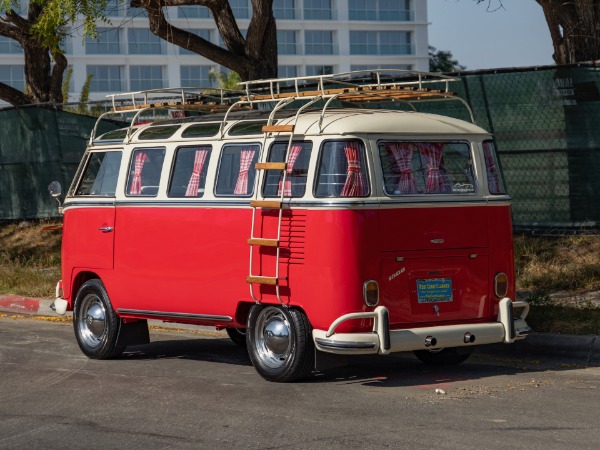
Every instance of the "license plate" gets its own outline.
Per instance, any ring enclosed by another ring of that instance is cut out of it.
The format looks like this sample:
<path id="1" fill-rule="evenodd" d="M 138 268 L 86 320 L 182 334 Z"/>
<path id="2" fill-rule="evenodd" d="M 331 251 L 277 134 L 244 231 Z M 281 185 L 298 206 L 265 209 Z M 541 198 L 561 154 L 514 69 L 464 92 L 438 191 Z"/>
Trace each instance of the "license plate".
<path id="1" fill-rule="evenodd" d="M 418 303 L 428 303 L 451 302 L 453 301 L 452 288 L 452 280 L 449 278 L 437 278 L 433 279 L 417 279 L 417 289 Z"/>

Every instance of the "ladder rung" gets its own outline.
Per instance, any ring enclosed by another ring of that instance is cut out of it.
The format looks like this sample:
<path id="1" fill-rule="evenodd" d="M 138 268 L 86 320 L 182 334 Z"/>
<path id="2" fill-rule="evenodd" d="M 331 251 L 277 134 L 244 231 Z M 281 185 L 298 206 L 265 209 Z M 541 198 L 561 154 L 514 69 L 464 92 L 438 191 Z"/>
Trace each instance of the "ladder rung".
<path id="1" fill-rule="evenodd" d="M 286 170 L 287 166 L 288 165 L 284 162 L 268 162 L 264 163 L 256 163 L 255 165 L 255 169 L 260 170 L 282 170 L 280 171 Z"/>
<path id="2" fill-rule="evenodd" d="M 279 240 L 275 239 L 254 238 L 250 238 L 249 240 L 248 238 L 248 244 L 252 245 L 256 245 L 268 247 L 277 247 L 279 244 Z"/>
<path id="3" fill-rule="evenodd" d="M 246 278 L 248 283 L 252 283 L 270 285 L 277 285 L 278 283 L 278 279 L 274 277 L 254 276 L 250 276 Z"/>
<path id="4" fill-rule="evenodd" d="M 266 125 L 262 127 L 262 129 L 263 133 L 274 132 L 293 132 L 294 128 L 294 125 Z"/>
<path id="5" fill-rule="evenodd" d="M 250 202 L 250 206 L 253 207 L 268 208 L 275 209 L 279 209 L 283 206 L 281 201 L 273 200 L 251 200 Z"/>

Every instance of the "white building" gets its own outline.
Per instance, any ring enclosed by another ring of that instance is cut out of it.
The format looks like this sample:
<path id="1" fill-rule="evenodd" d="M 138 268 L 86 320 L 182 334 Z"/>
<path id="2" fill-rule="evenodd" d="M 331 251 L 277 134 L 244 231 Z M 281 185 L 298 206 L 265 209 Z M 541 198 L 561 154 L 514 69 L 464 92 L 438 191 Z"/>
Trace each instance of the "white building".
<path id="1" fill-rule="evenodd" d="M 274 0 L 274 14 L 278 21 L 279 76 L 297 76 L 380 68 L 392 68 L 428 70 L 427 2 L 423 0 Z M 110 93 L 179 86 L 209 86 L 208 72 L 216 63 L 166 42 L 151 33 L 143 10 L 119 6 L 119 0 L 109 0 L 107 12 L 110 24 L 98 22 L 99 39 L 95 40 L 73 36 L 67 40 L 65 53 L 73 71 L 70 86 L 70 101 L 77 101 L 87 76 L 93 74 L 90 86 L 90 99 L 104 99 L 106 94 Z M 223 45 L 220 36 L 207 8 L 198 6 L 168 7 L 169 20 L 176 26 L 192 31 L 216 44 Z M 23 62 L 22 51 L 14 41 L 0 37 L 0 80 L 20 89 L 24 89 Z M 250 0 L 229 0 L 243 34 L 247 28 L 251 14 Z"/>

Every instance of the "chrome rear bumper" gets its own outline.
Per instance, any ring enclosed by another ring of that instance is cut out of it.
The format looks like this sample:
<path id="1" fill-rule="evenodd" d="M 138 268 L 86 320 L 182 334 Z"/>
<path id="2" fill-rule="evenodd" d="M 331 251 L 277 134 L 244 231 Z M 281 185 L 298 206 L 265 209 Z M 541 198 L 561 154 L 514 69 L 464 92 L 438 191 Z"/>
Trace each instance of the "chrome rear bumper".
<path id="1" fill-rule="evenodd" d="M 389 329 L 389 314 L 387 308 L 379 306 L 372 312 L 347 314 L 335 320 L 328 331 L 313 329 L 313 338 L 317 349 L 324 352 L 339 354 L 387 354 L 396 352 L 480 345 L 504 342 L 509 343 L 525 338 L 530 330 L 525 321 L 530 306 L 525 302 L 514 302 L 507 298 L 503 298 L 499 304 L 499 312 L 497 321 L 492 323 L 463 324 L 394 330 Z M 374 319 L 374 324 L 371 332 L 363 333 L 335 333 L 336 328 L 342 323 L 354 319 Z M 515 319 L 514 308 L 524 308 L 519 317 Z"/>

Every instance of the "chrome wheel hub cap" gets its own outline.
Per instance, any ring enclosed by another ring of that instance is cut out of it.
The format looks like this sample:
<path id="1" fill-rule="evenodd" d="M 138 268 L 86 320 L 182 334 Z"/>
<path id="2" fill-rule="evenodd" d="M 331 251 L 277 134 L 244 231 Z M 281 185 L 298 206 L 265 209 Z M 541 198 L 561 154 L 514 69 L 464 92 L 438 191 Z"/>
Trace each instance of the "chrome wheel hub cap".
<path id="1" fill-rule="evenodd" d="M 258 356 L 265 365 L 271 368 L 278 368 L 284 366 L 291 355 L 292 349 L 292 340 L 290 324 L 283 312 L 279 308 L 273 307 L 266 307 L 260 314 L 257 320 L 255 330 L 256 336 L 255 345 Z"/>
<path id="2" fill-rule="evenodd" d="M 77 320 L 77 327 L 82 341 L 88 346 L 92 348 L 99 346 L 105 334 L 106 326 L 106 312 L 103 304 L 100 298 L 94 294 L 89 294 L 83 298 L 81 306 L 79 310 L 80 314 Z"/>

